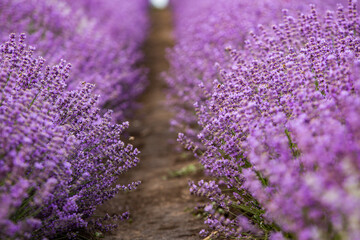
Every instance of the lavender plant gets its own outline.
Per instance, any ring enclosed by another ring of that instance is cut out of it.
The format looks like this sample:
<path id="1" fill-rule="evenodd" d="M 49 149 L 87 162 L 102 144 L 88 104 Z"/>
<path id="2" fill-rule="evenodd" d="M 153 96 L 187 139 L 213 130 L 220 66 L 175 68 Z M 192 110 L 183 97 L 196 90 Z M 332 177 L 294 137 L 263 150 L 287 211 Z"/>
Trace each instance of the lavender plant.
<path id="1" fill-rule="evenodd" d="M 71 77 L 67 81 L 68 89 L 73 90 L 83 81 L 95 84 L 95 93 L 100 94 L 99 104 L 103 107 L 110 108 L 115 111 L 115 119 L 124 120 L 136 106 L 135 99 L 144 89 L 146 85 L 144 70 L 136 66 L 141 58 L 140 47 L 145 38 L 147 31 L 147 0 L 124 1 L 120 0 L 114 1 L 68 1 L 64 0 L 48 1 L 41 0 L 19 1 L 5 0 L 0 3 L 0 39 L 5 39 L 12 32 L 19 33 L 23 32 L 27 33 L 30 44 L 37 46 L 39 54 L 47 59 L 49 63 L 54 64 L 61 59 L 66 59 L 72 63 L 74 67 Z"/>
<path id="2" fill-rule="evenodd" d="M 170 122 L 175 131 L 185 134 L 179 139 L 186 145 L 188 141 L 194 143 L 198 149 L 203 147 L 197 137 L 199 130 L 194 104 L 202 105 L 209 96 L 215 80 L 221 79 L 220 66 L 224 69 L 230 70 L 234 67 L 226 48 L 236 48 L 243 46 L 249 32 L 259 33 L 257 24 L 272 24 L 282 18 L 281 8 L 289 8 L 290 12 L 303 11 L 307 8 L 308 4 L 313 2 L 318 3 L 319 7 L 322 12 L 329 7 L 334 7 L 336 1 L 316 1 L 312 0 L 306 1 L 289 1 L 279 0 L 275 1 L 259 0 L 250 2 L 242 0 L 222 0 L 218 1 L 200 0 L 195 2 L 190 0 L 178 1 L 173 0 L 172 5 L 174 10 L 175 20 L 176 46 L 169 51 L 168 58 L 170 62 L 170 70 L 165 78 L 169 86 L 169 105 L 176 116 Z"/>
<path id="3" fill-rule="evenodd" d="M 299 13 L 297 17 L 290 16 L 287 10 L 283 10 L 283 22 L 270 28 L 259 24 L 257 33 L 251 33 L 244 46 L 238 50 L 228 48 L 233 69 L 221 69 L 221 78 L 215 83 L 204 104 L 197 104 L 196 112 L 202 129 L 198 136 L 205 149 L 198 158 L 215 181 L 190 183 L 192 193 L 208 197 L 211 202 L 203 209 L 209 214 L 206 222 L 221 238 L 234 239 L 357 239 L 360 234 L 359 229 L 360 218 L 359 211 L 360 149 L 358 136 L 360 100 L 359 93 L 359 18 L 357 14 L 356 5 L 353 1 L 349 1 L 347 11 L 339 4 L 336 12 L 330 11 L 320 15 L 312 4 L 310 14 Z"/>
<path id="4" fill-rule="evenodd" d="M 11 34 L 9 41 L 0 46 L 0 86 L 1 91 L 0 102 L 0 169 L 0 237 L 8 239 L 37 239 L 52 238 L 65 234 L 68 238 L 76 237 L 76 231 L 83 228 L 91 227 L 95 229 L 108 230 L 115 226 L 102 223 L 101 219 L 91 219 L 97 206 L 121 191 L 127 191 L 135 188 L 140 182 L 134 182 L 127 185 L 116 185 L 117 177 L 136 165 L 138 150 L 129 145 L 124 144 L 120 139 L 123 130 L 128 126 L 127 122 L 120 124 L 112 124 L 111 111 L 100 117 L 97 105 L 99 96 L 92 94 L 94 86 L 84 82 L 75 90 L 67 91 L 65 83 L 69 77 L 71 65 L 62 60 L 58 65 L 45 67 L 45 60 L 41 57 L 34 57 L 34 48 L 26 46 L 24 33 L 16 42 L 15 34 Z M 127 218 L 128 212 L 118 216 L 104 216 L 103 220 Z"/>

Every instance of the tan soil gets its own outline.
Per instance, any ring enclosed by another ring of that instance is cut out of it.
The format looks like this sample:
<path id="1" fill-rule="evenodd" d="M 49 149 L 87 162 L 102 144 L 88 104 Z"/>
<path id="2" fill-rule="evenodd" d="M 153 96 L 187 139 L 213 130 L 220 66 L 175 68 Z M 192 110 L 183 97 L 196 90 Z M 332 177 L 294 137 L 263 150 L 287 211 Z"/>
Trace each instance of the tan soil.
<path id="1" fill-rule="evenodd" d="M 120 213 L 128 209 L 131 214 L 131 221 L 120 223 L 119 227 L 115 233 L 104 238 L 108 240 L 138 240 L 147 239 L 151 240 L 194 239 L 200 239 L 198 233 L 204 227 L 203 220 L 197 218 L 190 213 L 199 200 L 189 194 L 188 179 L 198 179 L 200 176 L 188 175 L 169 179 L 169 171 L 178 170 L 196 161 L 192 159 L 184 158 L 182 154 L 175 151 L 175 146 L 169 142 L 176 140 L 176 134 L 169 131 L 169 122 L 171 115 L 165 106 L 165 85 L 159 74 L 168 69 L 168 64 L 165 58 L 165 49 L 173 45 L 171 14 L 169 10 L 159 10 L 151 9 L 152 28 L 150 35 L 144 47 L 145 59 L 145 66 L 150 70 L 149 75 L 150 86 L 140 100 L 143 107 L 136 113 L 135 121 L 131 121 L 131 135 L 135 136 L 134 145 L 140 149 L 141 153 L 140 157 L 141 161 L 139 165 L 125 174 L 121 182 L 141 180 L 143 184 L 136 190 L 126 194 L 121 194 L 104 205 L 99 212 Z"/>

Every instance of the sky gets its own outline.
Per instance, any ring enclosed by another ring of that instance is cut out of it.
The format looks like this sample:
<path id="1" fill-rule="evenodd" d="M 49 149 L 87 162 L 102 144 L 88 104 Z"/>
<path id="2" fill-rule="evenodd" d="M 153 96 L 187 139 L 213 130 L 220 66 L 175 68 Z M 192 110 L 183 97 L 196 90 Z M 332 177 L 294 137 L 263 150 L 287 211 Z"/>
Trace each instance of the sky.
<path id="1" fill-rule="evenodd" d="M 150 0 L 151 4 L 156 8 L 162 9 L 166 7 L 167 7 L 167 6 L 169 2 L 169 0 Z"/>

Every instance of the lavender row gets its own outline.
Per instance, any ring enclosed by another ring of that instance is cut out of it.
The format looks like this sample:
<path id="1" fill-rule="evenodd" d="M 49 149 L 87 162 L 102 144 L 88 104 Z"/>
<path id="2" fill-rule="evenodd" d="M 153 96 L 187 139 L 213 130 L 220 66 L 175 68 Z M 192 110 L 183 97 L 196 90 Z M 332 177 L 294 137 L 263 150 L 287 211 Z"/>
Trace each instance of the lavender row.
<path id="1" fill-rule="evenodd" d="M 115 2 L 91 1 L 0 1 L 0 37 L 4 40 L 8 32 L 26 32 L 29 37 L 25 40 L 25 34 L 21 34 L 17 42 L 15 34 L 10 34 L 10 39 L 0 46 L 0 237 L 7 239 L 29 239 L 80 238 L 85 229 L 90 234 L 111 230 L 116 227 L 115 221 L 127 219 L 129 215 L 126 211 L 118 215 L 93 216 L 97 206 L 111 198 L 120 191 L 129 191 L 135 189 L 140 182 L 135 182 L 125 185 L 117 185 L 117 178 L 138 163 L 138 150 L 121 141 L 122 133 L 128 126 L 128 122 L 114 124 L 114 120 L 122 120 L 135 106 L 135 99 L 144 87 L 144 77 L 139 75 L 144 71 L 135 66 L 141 56 L 139 48 L 145 37 L 147 26 L 146 15 L 147 1 Z M 57 63 L 62 58 L 70 59 L 72 65 L 62 60 Z M 115 109 L 105 113 L 104 107 L 109 107 Z"/>
<path id="2" fill-rule="evenodd" d="M 187 132 L 179 134 L 179 140 L 189 149 L 194 151 L 210 176 L 216 180 L 189 184 L 191 193 L 206 197 L 211 201 L 203 208 L 207 215 L 206 223 L 212 231 L 203 230 L 202 235 L 230 239 L 356 239 L 360 236 L 359 227 L 360 220 L 359 207 L 360 158 L 359 131 L 360 102 L 359 89 L 360 51 L 359 20 L 355 3 L 349 1 L 348 7 L 332 7 L 335 11 L 320 11 L 314 6 L 309 7 L 309 11 L 292 16 L 288 10 L 283 10 L 279 25 L 259 24 L 243 42 L 227 47 L 227 56 L 224 52 L 219 59 L 207 48 L 200 50 L 214 34 L 207 35 L 215 26 L 226 32 L 235 28 L 224 29 L 223 21 L 213 22 L 204 28 L 197 22 L 198 36 L 208 36 L 191 46 L 186 46 L 186 40 L 194 37 L 188 34 L 186 26 L 178 26 L 180 39 L 178 45 L 184 54 L 189 49 L 199 48 L 182 58 L 175 59 L 177 47 L 171 56 L 173 75 L 169 81 L 178 100 L 188 97 L 186 106 L 176 105 L 193 118 L 181 119 Z M 193 14 L 179 3 L 179 19 L 183 11 Z M 216 15 L 216 10 L 207 12 L 205 8 L 201 8 L 210 18 Z M 185 90 L 191 80 L 196 93 Z M 227 8 L 219 10 L 219 15 L 229 16 Z M 185 80 L 185 88 L 176 82 Z M 213 65 L 204 63 L 205 59 L 213 61 Z M 197 60 L 203 62 L 197 66 Z M 220 63 L 215 67 L 215 61 Z M 238 21 L 239 25 L 245 22 Z M 195 110 L 196 115 L 190 112 Z"/>
<path id="3" fill-rule="evenodd" d="M 193 142 L 197 148 L 201 148 L 201 143 L 196 139 L 199 130 L 195 113 L 194 103 L 204 104 L 204 100 L 208 98 L 207 93 L 211 91 L 215 81 L 221 77 L 220 68 L 229 69 L 233 68 L 229 53 L 225 49 L 242 47 L 250 31 L 258 34 L 258 24 L 273 24 L 283 17 L 281 10 L 285 8 L 290 9 L 292 13 L 308 10 L 308 4 L 315 1 L 310 0 L 304 1 L 286 1 L 282 0 L 272 1 L 265 0 L 249 2 L 242 0 L 226 0 L 214 1 L 200 0 L 195 2 L 190 0 L 178 1 L 171 1 L 174 10 L 176 42 L 175 47 L 169 51 L 168 58 L 170 62 L 170 69 L 165 79 L 170 87 L 169 96 L 170 107 L 174 110 L 175 116 L 171 123 L 173 129 L 184 134 L 186 139 L 181 140 Z M 334 8 L 336 0 L 317 1 L 323 13 L 330 5 Z"/>
<path id="4" fill-rule="evenodd" d="M 138 150 L 129 145 L 125 145 L 119 138 L 129 123 L 112 124 L 111 110 L 101 117 L 97 105 L 99 96 L 92 94 L 95 85 L 83 82 L 76 90 L 66 91 L 66 82 L 69 77 L 71 65 L 62 60 L 59 65 L 45 66 L 45 61 L 42 57 L 34 58 L 34 49 L 25 45 L 25 35 L 21 35 L 17 43 L 14 33 L 8 42 L 1 45 L 0 66 L 1 93 L 0 112 L 1 149 L 0 154 L 0 236 L 12 239 L 40 239 L 68 233 L 68 237 L 72 237 L 73 231 L 91 226 L 95 229 L 107 230 L 112 225 L 102 225 L 99 219 L 93 222 L 90 219 L 98 205 L 111 198 L 121 190 L 127 191 L 137 187 L 138 181 L 127 186 L 115 185 L 118 176 L 137 164 Z M 115 216 L 115 218 L 125 218 L 127 213 L 122 216 Z"/>
<path id="5" fill-rule="evenodd" d="M 62 58 L 72 63 L 74 67 L 71 76 L 67 81 L 68 89 L 75 89 L 81 81 L 84 81 L 95 84 L 95 93 L 101 95 L 99 104 L 103 107 L 113 109 L 117 120 L 124 120 L 136 106 L 135 99 L 144 89 L 147 83 L 142 70 L 137 65 L 142 56 L 140 49 L 141 45 L 145 38 L 148 26 L 147 17 L 147 0 L 127 1 L 120 0 L 112 1 L 78 1 L 58 0 L 54 1 L 36 0 L 23 0 L 19 1 L 5 0 L 0 2 L 0 40 L 5 41 L 10 33 L 27 33 L 29 44 L 37 47 L 39 56 L 43 56 L 51 64 L 55 64 Z"/>

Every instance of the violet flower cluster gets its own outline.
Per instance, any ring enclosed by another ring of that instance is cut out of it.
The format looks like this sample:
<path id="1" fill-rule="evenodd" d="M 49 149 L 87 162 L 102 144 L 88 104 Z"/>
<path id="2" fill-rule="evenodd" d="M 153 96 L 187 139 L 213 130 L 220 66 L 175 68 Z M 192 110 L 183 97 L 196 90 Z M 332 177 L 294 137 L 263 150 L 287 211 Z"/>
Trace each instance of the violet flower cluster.
<path id="1" fill-rule="evenodd" d="M 179 134 L 179 140 L 194 151 L 210 176 L 216 180 L 190 183 L 190 189 L 193 194 L 207 197 L 210 201 L 203 209 L 209 214 L 205 222 L 213 232 L 201 231 L 204 236 L 210 235 L 228 239 L 357 239 L 360 235 L 360 144 L 360 91 L 360 32 L 356 3 L 350 0 L 347 6 L 338 5 L 331 11 L 319 11 L 314 5 L 310 5 L 309 11 L 292 16 L 288 10 L 282 10 L 282 22 L 272 26 L 265 22 L 252 31 L 242 44 L 227 47 L 228 59 L 218 58 L 214 56 L 201 58 L 204 62 L 213 58 L 219 62 L 218 71 L 210 69 L 210 62 L 200 70 L 195 54 L 206 54 L 198 50 L 188 57 L 175 59 L 176 47 L 171 58 L 173 71 L 178 71 L 178 80 L 173 76 L 169 84 L 179 99 L 189 93 L 188 100 L 189 105 L 183 111 L 188 112 L 195 108 L 198 130 L 193 132 L 197 142 L 193 143 L 190 135 Z M 193 89 L 197 92 L 193 96 L 187 84 L 194 75 L 201 76 L 192 78 Z M 198 24 L 198 35 L 208 33 L 208 29 L 203 30 Z M 188 79 L 180 90 L 176 82 Z M 220 21 L 206 26 L 223 27 Z M 197 67 L 183 66 L 187 62 L 194 62 Z M 182 29 L 183 39 L 191 37 Z M 199 40 L 199 45 L 186 47 L 207 46 Z M 191 69 L 180 74 L 180 68 Z M 208 12 L 208 16 L 213 16 L 215 12 Z M 201 97 L 195 95 L 202 90 Z"/>
<path id="2" fill-rule="evenodd" d="M 20 35 L 20 40 L 16 41 L 15 34 L 11 34 L 10 40 L 0 46 L 0 194 L 0 237 L 7 239 L 43 239 L 64 236 L 68 238 L 76 237 L 76 230 L 92 227 L 93 229 L 108 230 L 115 226 L 102 223 L 110 220 L 124 219 L 128 217 L 128 213 L 116 216 L 105 216 L 101 219 L 91 218 L 97 206 L 121 191 L 128 191 L 135 188 L 140 182 L 133 182 L 127 185 L 116 185 L 117 177 L 138 163 L 138 150 L 120 140 L 123 130 L 128 127 L 128 123 L 113 124 L 111 110 L 101 117 L 98 106 L 99 96 L 92 94 L 95 85 L 83 82 L 75 89 L 70 91 L 66 90 L 66 83 L 69 78 L 71 65 L 63 60 L 57 65 L 45 67 L 45 60 L 41 57 L 34 57 L 34 48 L 25 45 L 25 34 Z"/>
<path id="3" fill-rule="evenodd" d="M 144 89 L 146 85 L 145 70 L 138 67 L 138 63 L 142 56 L 140 48 L 146 36 L 148 27 L 147 16 L 147 10 L 148 4 L 146 0 L 126 1 L 122 0 L 108 1 L 78 1 L 58 0 L 54 1 L 38 0 L 23 0 L 17 1 L 5 0 L 0 2 L 0 39 L 4 42 L 10 33 L 27 33 L 29 44 L 37 47 L 39 55 L 47 59 L 48 63 L 55 64 L 61 59 L 66 59 L 74 66 L 71 76 L 67 81 L 68 89 L 75 89 L 82 80 L 95 85 L 95 93 L 101 95 L 99 103 L 102 107 L 113 109 L 116 119 L 122 121 L 129 115 L 136 105 L 135 100 Z"/>
<path id="4" fill-rule="evenodd" d="M 219 67 L 229 69 L 233 68 L 229 55 L 225 49 L 231 47 L 235 48 L 243 45 L 249 31 L 258 32 L 257 24 L 273 24 L 282 17 L 281 9 L 286 8 L 291 9 L 291 12 L 307 10 L 309 4 L 313 2 L 319 3 L 319 7 L 322 12 L 330 6 L 334 7 L 337 0 L 318 1 L 310 0 L 303 1 L 265 0 L 258 0 L 250 2 L 245 0 L 221 0 L 217 1 L 205 0 L 193 1 L 189 0 L 175 1 L 171 2 L 174 10 L 176 42 L 174 48 L 169 51 L 168 58 L 170 65 L 170 69 L 165 78 L 170 88 L 169 95 L 169 105 L 175 115 L 171 123 L 174 130 L 183 133 L 185 138 L 180 141 L 190 141 L 198 148 L 202 148 L 202 144 L 196 139 L 199 130 L 193 104 L 196 103 L 203 104 L 212 88 L 215 80 L 221 78 Z"/>

